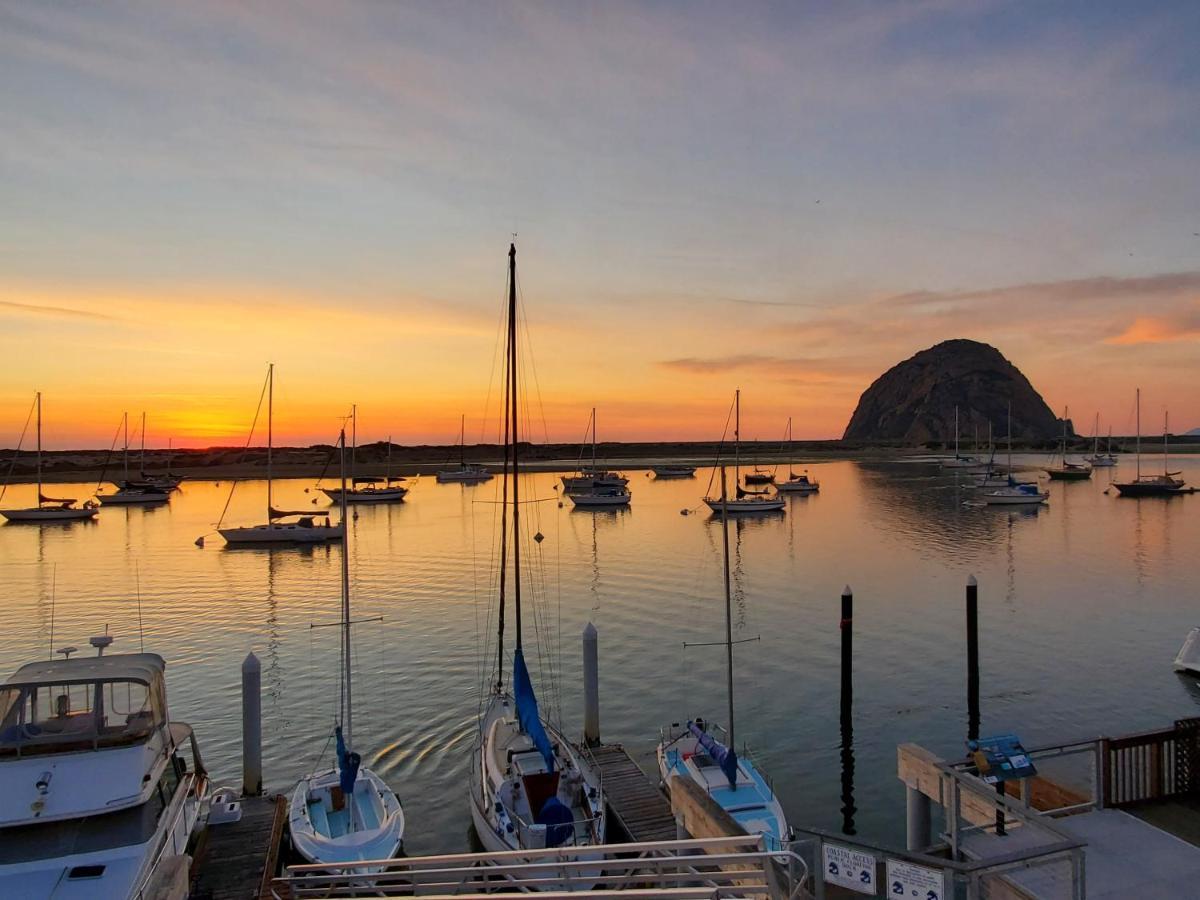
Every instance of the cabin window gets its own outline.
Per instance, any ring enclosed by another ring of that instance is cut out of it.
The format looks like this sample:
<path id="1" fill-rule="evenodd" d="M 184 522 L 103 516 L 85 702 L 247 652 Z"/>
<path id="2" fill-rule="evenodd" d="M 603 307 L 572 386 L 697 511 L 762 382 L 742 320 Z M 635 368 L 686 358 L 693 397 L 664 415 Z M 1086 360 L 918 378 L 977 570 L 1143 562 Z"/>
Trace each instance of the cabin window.
<path id="1" fill-rule="evenodd" d="M 130 680 L 107 680 L 61 684 L 11 685 L 0 690 L 0 754 L 14 753 L 31 754 L 62 752 L 143 742 L 158 727 L 166 722 L 161 688 Z"/>

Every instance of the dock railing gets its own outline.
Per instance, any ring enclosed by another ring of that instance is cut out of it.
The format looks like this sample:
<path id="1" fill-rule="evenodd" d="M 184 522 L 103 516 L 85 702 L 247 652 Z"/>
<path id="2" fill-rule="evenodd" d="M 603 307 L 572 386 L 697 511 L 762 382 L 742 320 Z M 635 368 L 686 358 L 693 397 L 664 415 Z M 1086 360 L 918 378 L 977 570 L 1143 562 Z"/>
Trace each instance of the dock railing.
<path id="1" fill-rule="evenodd" d="M 1176 721 L 1172 727 L 1101 740 L 1102 775 L 1104 806 L 1122 807 L 1200 792 L 1200 717 Z"/>

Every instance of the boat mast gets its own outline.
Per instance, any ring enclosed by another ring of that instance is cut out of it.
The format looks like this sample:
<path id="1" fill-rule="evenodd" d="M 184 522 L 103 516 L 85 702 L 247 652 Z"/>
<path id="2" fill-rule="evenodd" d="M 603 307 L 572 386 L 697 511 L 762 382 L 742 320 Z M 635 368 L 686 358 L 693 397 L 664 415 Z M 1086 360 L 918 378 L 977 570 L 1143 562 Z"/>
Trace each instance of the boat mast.
<path id="1" fill-rule="evenodd" d="M 733 653 L 729 545 L 729 518 L 727 504 L 726 470 L 722 466 L 721 475 L 722 526 L 723 550 L 723 570 L 725 601 L 725 642 L 727 654 L 727 690 L 728 712 L 727 736 L 730 749 L 735 749 L 733 667 Z"/>
<path id="2" fill-rule="evenodd" d="M 267 505 L 268 525 L 272 522 L 272 481 L 273 469 L 272 465 L 273 431 L 273 363 L 269 363 L 268 374 L 268 433 L 267 456 Z"/>
<path id="3" fill-rule="evenodd" d="M 513 372 L 515 364 L 515 243 L 510 243 L 508 280 L 509 284 L 508 313 L 509 318 L 505 357 L 503 428 L 504 450 L 502 469 L 502 490 L 500 544 L 499 585 L 496 694 L 503 688 L 504 661 L 503 654 L 506 600 L 508 547 L 508 529 L 507 525 L 510 458 L 515 467 L 515 443 L 511 430 L 516 417 L 514 412 L 510 417 L 510 404 L 516 405 L 512 390 L 515 379 Z M 465 413 L 463 423 L 465 441 Z"/>
<path id="4" fill-rule="evenodd" d="M 594 479 L 597 472 L 596 461 L 597 463 L 597 441 L 596 408 L 592 407 L 592 433 L 593 437 L 592 446 L 592 474 Z"/>
<path id="5" fill-rule="evenodd" d="M 735 430 L 734 434 L 735 440 L 735 487 L 740 485 L 740 389 L 735 389 Z"/>
<path id="6" fill-rule="evenodd" d="M 341 520 L 343 532 L 341 554 L 341 582 L 344 678 L 344 696 L 343 727 L 346 746 L 352 746 L 352 697 L 351 656 L 349 578 L 349 532 L 347 512 L 347 485 L 345 431 L 344 425 L 340 437 L 341 451 L 340 478 L 341 482 L 340 503 Z"/>
<path id="7" fill-rule="evenodd" d="M 124 443 L 123 453 L 124 479 L 127 485 L 129 479 L 129 451 L 128 428 L 128 415 L 127 410 L 123 415 Z"/>
<path id="8" fill-rule="evenodd" d="M 37 492 L 38 506 L 40 507 L 42 503 L 42 413 L 41 391 L 36 392 L 37 420 L 37 443 L 36 462 Z"/>
<path id="9" fill-rule="evenodd" d="M 1168 467 L 1168 446 L 1169 424 L 1169 411 L 1164 413 L 1164 439 L 1163 443 L 1164 449 L 1164 477 L 1169 476 Z"/>
<path id="10" fill-rule="evenodd" d="M 1098 429 L 1099 415 L 1097 411 L 1095 418 L 1094 435 L 1093 458 L 1098 457 L 1098 437 L 1099 439 Z"/>
<path id="11" fill-rule="evenodd" d="M 140 464 L 141 476 L 145 478 L 145 439 L 146 417 L 145 411 L 143 410 L 141 420 L 141 436 L 140 459 Z"/>
<path id="12" fill-rule="evenodd" d="M 520 586 L 519 480 L 518 379 L 517 332 L 516 251 L 514 242 L 509 249 L 509 329 L 510 357 L 510 399 L 512 455 L 513 583 L 513 594 L 515 609 L 515 649 L 520 650 L 522 646 L 522 615 Z"/>
<path id="13" fill-rule="evenodd" d="M 460 469 L 465 469 L 465 413 L 461 414 L 460 431 Z"/>
<path id="14" fill-rule="evenodd" d="M 1140 387 L 1136 389 L 1136 399 L 1135 403 L 1136 415 L 1136 427 L 1137 431 L 1136 440 L 1136 480 L 1140 480 L 1141 476 L 1140 471 Z"/>
<path id="15" fill-rule="evenodd" d="M 350 470 L 351 486 L 353 490 L 353 480 L 356 475 L 356 458 L 357 438 L 356 434 L 357 418 L 357 409 L 356 404 L 352 404 L 351 425 L 352 423 L 352 439 L 350 463 Z"/>
<path id="16" fill-rule="evenodd" d="M 794 462 L 794 446 L 792 426 L 792 418 L 789 415 L 787 431 L 787 445 L 789 460 L 789 482 L 794 478 L 793 466 Z"/>
<path id="17" fill-rule="evenodd" d="M 955 459 L 958 460 L 960 456 L 959 447 L 959 409 L 957 405 L 955 407 Z"/>
<path id="18" fill-rule="evenodd" d="M 1008 404 L 1007 417 L 1007 466 L 1009 483 L 1012 484 L 1012 439 L 1011 416 L 1011 399 Z"/>
<path id="19" fill-rule="evenodd" d="M 387 438 L 388 443 L 385 467 L 385 487 L 390 484 L 391 480 L 390 475 L 390 469 L 392 453 L 392 436 L 389 434 Z"/>

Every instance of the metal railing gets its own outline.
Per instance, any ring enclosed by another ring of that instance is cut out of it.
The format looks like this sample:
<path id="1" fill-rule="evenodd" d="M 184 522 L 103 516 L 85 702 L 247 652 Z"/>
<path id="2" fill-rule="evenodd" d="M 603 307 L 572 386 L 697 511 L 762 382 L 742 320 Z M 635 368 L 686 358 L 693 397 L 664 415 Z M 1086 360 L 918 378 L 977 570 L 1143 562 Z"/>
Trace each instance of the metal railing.
<path id="1" fill-rule="evenodd" d="M 318 865 L 293 865 L 271 883 L 274 898 L 381 896 L 465 897 L 538 890 L 539 898 L 567 896 L 586 889 L 592 899 L 613 895 L 625 899 L 641 896 L 695 898 L 767 897 L 802 900 L 809 872 L 803 860 L 791 851 L 768 851 L 758 835 L 687 840 L 403 858 L 342 864 L 336 869 Z"/>

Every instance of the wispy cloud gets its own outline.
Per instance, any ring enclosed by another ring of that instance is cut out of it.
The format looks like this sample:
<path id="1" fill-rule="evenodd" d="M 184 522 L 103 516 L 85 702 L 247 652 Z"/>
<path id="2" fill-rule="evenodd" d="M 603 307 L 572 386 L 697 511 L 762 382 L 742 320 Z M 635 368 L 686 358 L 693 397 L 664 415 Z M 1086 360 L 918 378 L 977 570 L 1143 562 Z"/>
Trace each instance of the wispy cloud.
<path id="1" fill-rule="evenodd" d="M 0 312 L 8 312 L 14 315 L 19 315 L 73 319 L 82 319 L 106 321 L 120 321 L 117 316 L 90 311 L 51 305 L 47 305 L 0 300 Z"/>
<path id="2" fill-rule="evenodd" d="M 1179 310 L 1169 314 L 1160 316 L 1139 316 L 1121 333 L 1107 339 L 1105 343 L 1121 346 L 1162 343 L 1200 339 L 1200 303 L 1189 309 Z"/>

